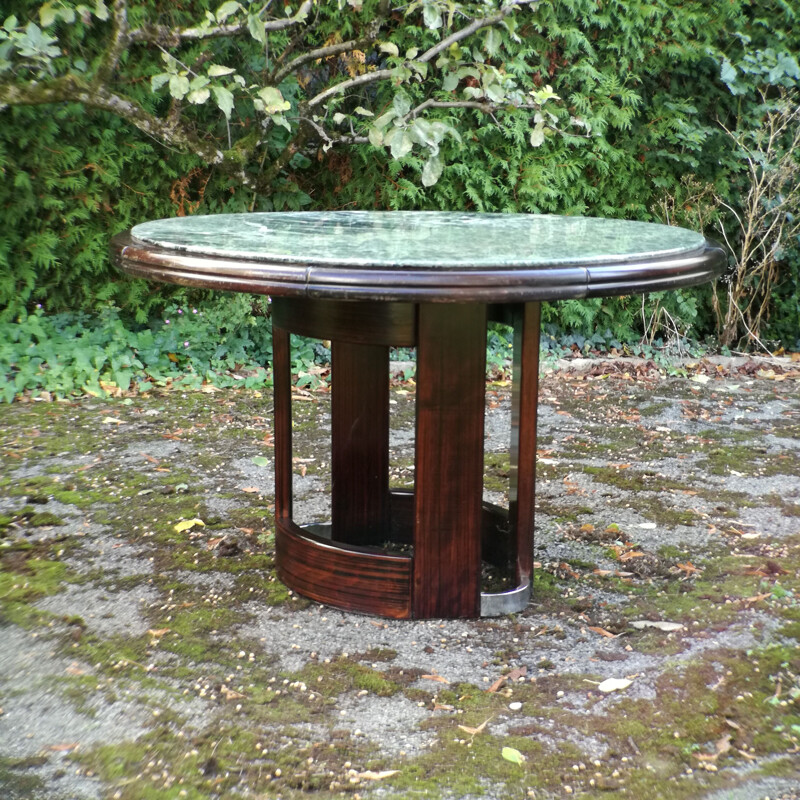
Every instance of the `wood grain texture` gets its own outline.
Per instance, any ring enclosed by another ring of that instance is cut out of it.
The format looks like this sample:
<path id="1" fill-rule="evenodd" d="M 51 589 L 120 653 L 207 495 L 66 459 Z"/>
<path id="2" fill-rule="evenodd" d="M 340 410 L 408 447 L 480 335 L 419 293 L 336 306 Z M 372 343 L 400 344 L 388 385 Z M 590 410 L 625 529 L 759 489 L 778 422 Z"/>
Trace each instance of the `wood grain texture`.
<path id="1" fill-rule="evenodd" d="M 413 614 L 417 618 L 478 616 L 480 607 L 481 527 L 485 385 L 486 307 L 482 305 L 443 305 L 423 304 L 419 306 L 417 370 Z"/>
<path id="2" fill-rule="evenodd" d="M 278 297 L 272 303 L 273 319 L 279 326 L 298 334 L 314 338 L 358 344 L 402 346 L 414 346 L 416 342 L 416 312 L 414 304 L 399 302 L 388 303 L 339 300 L 323 300 L 312 298 L 302 298 Z"/>
<path id="3" fill-rule="evenodd" d="M 332 430 L 332 528 L 334 540 L 358 545 L 379 544 L 386 540 L 389 527 L 389 504 L 388 483 L 389 461 L 389 348 L 382 345 L 370 346 L 334 341 L 332 345 L 332 379 L 331 402 Z"/>
<path id="4" fill-rule="evenodd" d="M 275 519 L 289 519 L 292 515 L 292 432 L 290 339 L 289 332 L 273 324 L 273 373 L 274 419 L 275 495 Z"/>
<path id="5" fill-rule="evenodd" d="M 406 556 L 392 556 L 359 548 L 333 544 L 300 528 L 289 520 L 276 520 L 276 560 L 279 579 L 292 589 L 309 598 L 347 610 L 400 619 L 410 618 L 412 559 Z"/>
<path id="6" fill-rule="evenodd" d="M 516 584 L 520 585 L 531 578 L 533 557 L 538 391 L 539 342 L 540 334 L 540 304 L 536 302 L 514 307 L 514 326 L 512 404 L 510 457 L 509 518 L 516 557 Z"/>

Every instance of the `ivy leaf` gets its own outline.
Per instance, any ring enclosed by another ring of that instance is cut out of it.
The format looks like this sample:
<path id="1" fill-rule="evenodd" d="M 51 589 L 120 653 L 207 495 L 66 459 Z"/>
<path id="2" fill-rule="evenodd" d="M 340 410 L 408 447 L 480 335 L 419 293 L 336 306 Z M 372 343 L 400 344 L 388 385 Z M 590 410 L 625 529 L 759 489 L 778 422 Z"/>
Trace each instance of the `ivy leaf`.
<path id="1" fill-rule="evenodd" d="M 217 77 L 229 75 L 235 72 L 236 69 L 216 64 L 210 64 L 207 70 L 208 77 Z"/>
<path id="2" fill-rule="evenodd" d="M 241 5 L 235 0 L 226 0 L 217 10 L 215 15 L 217 22 L 222 22 L 241 8 Z"/>
<path id="3" fill-rule="evenodd" d="M 501 754 L 504 759 L 513 763 L 520 765 L 526 760 L 524 755 L 517 749 L 509 747 L 503 747 Z"/>
<path id="4" fill-rule="evenodd" d="M 438 182 L 443 170 L 443 163 L 437 154 L 428 159 L 423 168 L 421 179 L 424 186 L 429 187 L 434 185 Z"/>

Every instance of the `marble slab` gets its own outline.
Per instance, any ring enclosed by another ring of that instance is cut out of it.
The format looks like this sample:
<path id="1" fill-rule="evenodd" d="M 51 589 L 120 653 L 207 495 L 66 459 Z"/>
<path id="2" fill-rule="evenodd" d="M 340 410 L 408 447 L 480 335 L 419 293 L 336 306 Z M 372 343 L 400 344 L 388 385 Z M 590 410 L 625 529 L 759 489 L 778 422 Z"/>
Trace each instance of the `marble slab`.
<path id="1" fill-rule="evenodd" d="M 632 261 L 669 259 L 702 252 L 707 242 L 701 234 L 685 229 L 659 224 L 625 220 L 522 214 L 474 214 L 450 212 L 395 212 L 345 211 L 337 212 L 281 212 L 180 217 L 143 223 L 132 228 L 132 237 L 151 245 L 186 253 L 269 262 L 346 268 L 417 269 L 456 270 L 503 268 L 591 266 Z"/>

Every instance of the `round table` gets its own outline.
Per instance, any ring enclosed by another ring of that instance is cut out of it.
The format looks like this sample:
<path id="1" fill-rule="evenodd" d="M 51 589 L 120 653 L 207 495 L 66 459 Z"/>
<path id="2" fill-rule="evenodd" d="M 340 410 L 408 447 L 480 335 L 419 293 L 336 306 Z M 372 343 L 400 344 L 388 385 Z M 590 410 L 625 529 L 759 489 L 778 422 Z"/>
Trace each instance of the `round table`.
<path id="1" fill-rule="evenodd" d="M 280 579 L 298 593 L 341 608 L 396 618 L 453 618 L 497 615 L 522 610 L 530 599 L 532 583 L 540 301 L 664 290 L 709 281 L 725 268 L 724 250 L 698 233 L 664 225 L 619 220 L 515 214 L 355 211 L 258 213 L 186 217 L 146 222 L 112 240 L 114 263 L 130 275 L 188 286 L 271 295 L 273 312 L 276 565 Z M 301 527 L 293 521 L 290 333 L 331 341 L 331 518 L 328 524 Z M 488 320 L 507 322 L 514 329 L 509 501 L 507 510 L 483 501 L 486 336 Z M 389 490 L 389 347 L 417 348 L 414 492 Z M 510 589 L 481 593 L 481 573 L 486 562 L 506 575 Z"/>

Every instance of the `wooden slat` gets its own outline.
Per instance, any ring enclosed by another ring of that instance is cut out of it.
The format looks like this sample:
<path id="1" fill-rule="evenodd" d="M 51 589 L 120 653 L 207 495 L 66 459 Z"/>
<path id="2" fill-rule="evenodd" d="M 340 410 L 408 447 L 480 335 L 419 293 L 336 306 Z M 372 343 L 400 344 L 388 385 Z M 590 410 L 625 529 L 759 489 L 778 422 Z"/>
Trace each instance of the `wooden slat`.
<path id="1" fill-rule="evenodd" d="M 273 364 L 274 410 L 275 427 L 274 431 L 275 475 L 275 519 L 289 519 L 292 515 L 292 427 L 291 404 L 291 365 L 289 332 L 273 324 Z"/>
<path id="2" fill-rule="evenodd" d="M 418 329 L 417 399 L 414 553 L 413 614 L 417 618 L 479 616 L 480 605 L 481 519 L 485 385 L 486 307 L 482 305 L 421 304 L 419 308 Z"/>
<path id="3" fill-rule="evenodd" d="M 530 302 L 514 309 L 514 328 L 512 410 L 512 422 L 510 456 L 509 518 L 516 551 L 516 578 L 518 586 L 531 578 L 533 556 L 536 460 L 540 318 L 540 303 Z"/>
<path id="4" fill-rule="evenodd" d="M 389 457 L 389 351 L 387 346 L 356 345 L 333 341 L 332 348 L 332 529 L 334 540 L 351 544 L 380 544 L 389 538 L 389 506 L 388 483 Z"/>

